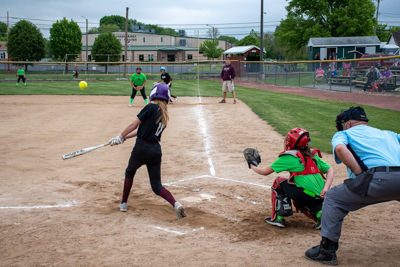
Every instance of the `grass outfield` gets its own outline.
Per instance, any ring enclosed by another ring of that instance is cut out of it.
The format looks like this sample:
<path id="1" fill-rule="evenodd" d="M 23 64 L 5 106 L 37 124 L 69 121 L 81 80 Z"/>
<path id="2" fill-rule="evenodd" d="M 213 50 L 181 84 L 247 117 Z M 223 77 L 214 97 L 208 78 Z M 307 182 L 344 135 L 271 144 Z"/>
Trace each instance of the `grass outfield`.
<path id="1" fill-rule="evenodd" d="M 354 103 L 342 102 L 267 91 L 252 88 L 248 88 L 237 86 L 236 91 L 240 100 L 241 100 L 251 107 L 253 111 L 270 124 L 280 133 L 284 135 L 292 128 L 297 127 L 301 127 L 310 131 L 312 140 L 312 146 L 320 148 L 323 152 L 331 152 L 331 147 L 330 142 L 331 138 L 336 131 L 334 122 L 337 114 L 342 110 L 352 106 L 359 106 Z M 16 88 L 15 83 L 4 82 L 0 83 L 0 94 L 5 95 L 55 94 L 64 95 L 130 95 L 131 91 L 129 83 L 125 81 L 89 82 L 88 88 L 84 90 L 78 89 L 78 81 L 72 82 L 36 82 L 29 83 L 27 87 L 20 86 Z M 221 83 L 213 81 L 202 80 L 198 82 L 195 80 L 176 80 L 172 88 L 173 93 L 179 96 L 198 96 L 197 84 L 199 84 L 201 96 L 210 97 L 217 97 L 221 96 Z M 370 106 L 363 106 L 365 109 L 370 120 L 370 125 L 378 128 L 391 130 L 397 132 L 399 131 L 400 119 L 400 112 L 396 111 L 383 109 Z M 154 81 L 150 80 L 147 82 L 151 85 Z M 150 86 L 148 86 L 147 93 L 149 92 Z M 265 133 L 267 139 L 269 133 Z"/>

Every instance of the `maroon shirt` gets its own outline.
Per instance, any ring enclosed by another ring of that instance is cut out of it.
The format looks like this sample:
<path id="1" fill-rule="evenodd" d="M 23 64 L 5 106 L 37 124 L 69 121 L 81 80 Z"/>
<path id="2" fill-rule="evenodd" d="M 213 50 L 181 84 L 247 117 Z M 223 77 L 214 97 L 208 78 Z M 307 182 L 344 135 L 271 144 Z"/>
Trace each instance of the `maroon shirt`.
<path id="1" fill-rule="evenodd" d="M 234 67 L 231 65 L 225 65 L 222 69 L 220 76 L 223 81 L 233 80 L 235 77 L 236 76 Z"/>

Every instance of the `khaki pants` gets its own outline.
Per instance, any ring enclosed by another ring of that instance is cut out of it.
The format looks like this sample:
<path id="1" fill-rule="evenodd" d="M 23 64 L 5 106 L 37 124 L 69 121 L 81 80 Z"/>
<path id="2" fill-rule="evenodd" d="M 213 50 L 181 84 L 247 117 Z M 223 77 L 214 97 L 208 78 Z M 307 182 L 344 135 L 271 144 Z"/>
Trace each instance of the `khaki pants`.
<path id="1" fill-rule="evenodd" d="M 229 90 L 231 92 L 235 91 L 234 90 L 234 82 L 230 80 L 226 81 L 223 81 L 222 86 L 222 90 L 223 92 L 227 92 Z"/>

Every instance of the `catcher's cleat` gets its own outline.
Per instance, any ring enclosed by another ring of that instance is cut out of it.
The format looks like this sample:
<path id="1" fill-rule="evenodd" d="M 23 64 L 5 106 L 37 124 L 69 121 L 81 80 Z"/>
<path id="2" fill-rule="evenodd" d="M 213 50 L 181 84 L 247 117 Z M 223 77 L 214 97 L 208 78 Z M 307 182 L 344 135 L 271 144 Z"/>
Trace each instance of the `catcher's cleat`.
<path id="1" fill-rule="evenodd" d="M 272 220 L 272 218 L 267 218 L 266 217 L 265 222 L 270 224 L 281 228 L 285 228 L 286 227 L 285 222 L 285 220 L 283 219 L 278 219 L 278 217 L 277 215 L 275 220 Z"/>
<path id="2" fill-rule="evenodd" d="M 127 210 L 127 203 L 125 202 L 121 203 L 120 202 L 119 208 L 120 206 L 120 211 L 122 212 L 126 212 Z"/>
<path id="3" fill-rule="evenodd" d="M 321 223 L 321 219 L 318 219 L 316 223 L 314 224 L 313 228 L 317 230 L 320 230 L 322 225 Z"/>
<path id="4" fill-rule="evenodd" d="M 185 214 L 184 208 L 182 204 L 178 202 L 175 202 L 174 207 L 174 209 L 176 213 L 178 219 L 182 219 L 182 218 L 186 217 L 186 212 Z"/>
<path id="5" fill-rule="evenodd" d="M 221 99 L 223 100 L 219 101 L 219 103 L 226 103 L 226 100 L 225 99 Z"/>

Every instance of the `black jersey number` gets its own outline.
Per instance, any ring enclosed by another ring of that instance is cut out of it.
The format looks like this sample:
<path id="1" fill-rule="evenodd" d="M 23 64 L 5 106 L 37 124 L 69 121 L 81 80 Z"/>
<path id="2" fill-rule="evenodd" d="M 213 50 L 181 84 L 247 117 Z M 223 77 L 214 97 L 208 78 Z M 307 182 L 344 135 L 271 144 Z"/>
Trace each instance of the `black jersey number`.
<path id="1" fill-rule="evenodd" d="M 158 139 L 159 138 L 165 128 L 165 124 L 164 126 L 161 121 L 160 123 L 159 121 L 157 130 L 156 132 L 155 135 Z"/>

